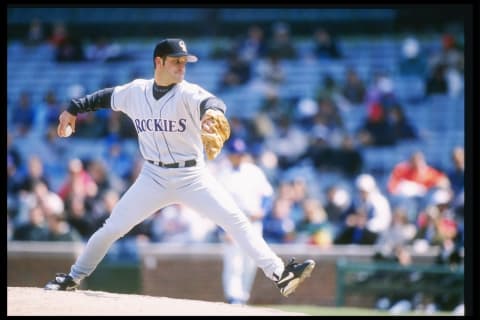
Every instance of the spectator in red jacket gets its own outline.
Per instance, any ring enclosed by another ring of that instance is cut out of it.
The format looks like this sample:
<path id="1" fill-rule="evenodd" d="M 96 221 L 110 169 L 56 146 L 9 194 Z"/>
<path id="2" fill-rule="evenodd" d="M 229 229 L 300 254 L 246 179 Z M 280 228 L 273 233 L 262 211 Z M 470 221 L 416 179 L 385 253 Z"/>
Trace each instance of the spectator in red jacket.
<path id="1" fill-rule="evenodd" d="M 415 151 L 410 157 L 409 161 L 399 163 L 394 168 L 388 181 L 388 190 L 391 194 L 409 196 L 422 196 L 433 187 L 443 187 L 447 188 L 451 185 L 446 174 L 428 165 L 425 159 L 423 152 L 419 151 Z"/>
<path id="2" fill-rule="evenodd" d="M 420 151 L 415 151 L 410 157 L 408 161 L 401 162 L 394 167 L 390 175 L 387 185 L 388 191 L 393 198 L 394 206 L 398 204 L 408 208 L 410 219 L 416 219 L 418 212 L 418 207 L 429 192 L 439 188 L 450 188 L 450 182 L 447 175 L 443 172 L 432 167 L 426 162 L 424 154 Z M 399 201 L 401 203 L 394 203 Z"/>

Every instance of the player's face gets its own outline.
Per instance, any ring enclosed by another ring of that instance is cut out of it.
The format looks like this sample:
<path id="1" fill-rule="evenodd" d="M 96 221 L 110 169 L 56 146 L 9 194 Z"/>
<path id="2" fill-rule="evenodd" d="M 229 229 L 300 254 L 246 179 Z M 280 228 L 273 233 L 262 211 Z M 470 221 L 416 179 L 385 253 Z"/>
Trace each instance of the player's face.
<path id="1" fill-rule="evenodd" d="M 187 57 L 167 57 L 165 61 L 164 70 L 167 76 L 170 77 L 173 82 L 180 82 L 184 79 L 187 61 Z"/>
<path id="2" fill-rule="evenodd" d="M 237 153 L 232 153 L 228 155 L 231 162 L 234 167 L 238 167 L 241 164 L 242 160 L 242 156 L 244 155 Z"/>

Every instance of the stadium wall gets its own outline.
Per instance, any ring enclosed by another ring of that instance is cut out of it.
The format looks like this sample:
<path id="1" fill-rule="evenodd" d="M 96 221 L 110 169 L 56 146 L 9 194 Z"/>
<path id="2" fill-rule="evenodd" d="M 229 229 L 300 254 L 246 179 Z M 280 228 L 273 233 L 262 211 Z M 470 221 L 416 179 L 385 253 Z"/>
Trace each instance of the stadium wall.
<path id="1" fill-rule="evenodd" d="M 181 245 L 177 244 L 145 244 L 140 247 L 140 264 L 123 263 L 115 264 L 102 262 L 92 275 L 82 283 L 81 289 L 114 292 L 122 292 L 183 299 L 224 302 L 221 280 L 222 265 L 222 248 L 220 244 Z M 297 292 L 287 299 L 280 295 L 270 280 L 265 277 L 260 269 L 257 273 L 250 303 L 259 305 L 268 304 L 306 304 L 328 306 L 334 306 L 336 293 L 336 263 L 338 259 L 345 258 L 353 262 L 369 262 L 374 252 L 372 246 L 334 246 L 330 248 L 323 248 L 301 245 L 272 245 L 273 250 L 286 260 L 294 256 L 299 262 L 310 257 L 316 261 L 317 265 L 312 275 Z M 82 248 L 82 243 L 8 242 L 7 286 L 34 287 L 42 287 L 58 272 L 67 272 Z M 345 302 L 346 306 L 371 307 L 373 302 L 369 296 L 351 296 Z M 413 255 L 413 262 L 423 264 L 433 263 L 437 250 L 420 255 Z"/>

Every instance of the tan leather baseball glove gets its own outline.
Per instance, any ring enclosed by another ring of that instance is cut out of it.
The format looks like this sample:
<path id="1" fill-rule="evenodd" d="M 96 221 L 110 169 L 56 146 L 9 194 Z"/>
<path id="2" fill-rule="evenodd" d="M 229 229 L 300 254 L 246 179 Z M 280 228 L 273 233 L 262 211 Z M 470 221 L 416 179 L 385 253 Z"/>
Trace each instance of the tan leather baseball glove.
<path id="1" fill-rule="evenodd" d="M 223 147 L 224 143 L 230 136 L 230 125 L 228 121 L 223 112 L 213 109 L 207 109 L 202 119 L 202 125 L 201 136 L 202 140 L 208 160 L 212 160 L 216 158 L 220 152 Z"/>

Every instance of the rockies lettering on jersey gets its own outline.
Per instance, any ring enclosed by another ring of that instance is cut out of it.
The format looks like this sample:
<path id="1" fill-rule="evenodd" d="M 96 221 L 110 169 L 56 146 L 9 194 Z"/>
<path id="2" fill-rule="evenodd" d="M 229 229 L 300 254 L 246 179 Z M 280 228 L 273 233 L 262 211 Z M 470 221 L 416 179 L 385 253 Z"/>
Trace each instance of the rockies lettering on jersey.
<path id="1" fill-rule="evenodd" d="M 134 122 L 137 133 L 148 131 L 153 132 L 158 132 L 162 131 L 169 132 L 185 132 L 187 119 L 183 118 L 178 120 L 179 121 L 174 120 L 160 119 L 140 119 L 136 118 L 138 119 L 134 119 Z"/>
<path id="2" fill-rule="evenodd" d="M 120 111 L 126 114 L 132 121 L 138 134 L 139 148 L 144 159 L 169 163 L 196 159 L 197 163 L 203 160 L 203 146 L 200 135 L 202 111 L 211 107 L 219 108 L 224 112 L 226 107 L 222 101 L 206 90 L 185 80 L 173 86 L 157 99 L 153 96 L 154 79 L 137 79 L 129 83 L 114 88 L 111 98 L 111 108 L 115 111 Z"/>

